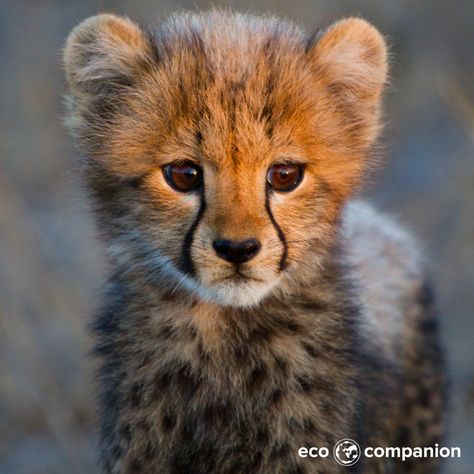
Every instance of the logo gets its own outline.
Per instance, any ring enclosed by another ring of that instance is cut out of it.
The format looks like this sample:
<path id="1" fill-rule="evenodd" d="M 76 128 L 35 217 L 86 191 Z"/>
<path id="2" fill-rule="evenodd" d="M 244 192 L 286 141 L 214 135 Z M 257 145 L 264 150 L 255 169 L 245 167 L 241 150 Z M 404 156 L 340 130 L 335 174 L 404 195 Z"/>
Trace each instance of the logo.
<path id="1" fill-rule="evenodd" d="M 334 447 L 333 452 L 333 456 L 337 463 L 343 466 L 352 466 L 358 462 L 361 456 L 361 451 L 360 447 L 357 442 L 351 439 L 346 438 L 337 442 Z"/>

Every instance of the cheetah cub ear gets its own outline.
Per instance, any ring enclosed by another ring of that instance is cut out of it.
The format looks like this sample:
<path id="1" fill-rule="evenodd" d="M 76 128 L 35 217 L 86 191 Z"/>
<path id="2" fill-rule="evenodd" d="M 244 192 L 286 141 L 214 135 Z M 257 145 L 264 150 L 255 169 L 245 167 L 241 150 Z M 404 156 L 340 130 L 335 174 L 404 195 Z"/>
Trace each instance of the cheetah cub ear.
<path id="1" fill-rule="evenodd" d="M 313 63 L 321 80 L 342 99 L 351 102 L 357 101 L 360 106 L 363 101 L 370 106 L 375 105 L 379 102 L 381 93 L 387 77 L 387 50 L 385 42 L 381 34 L 370 24 L 362 19 L 354 18 L 349 18 L 337 22 L 328 28 L 314 45 L 309 50 Z"/>
<path id="2" fill-rule="evenodd" d="M 64 51 L 63 58 L 68 84 L 72 95 L 81 101 L 102 92 L 132 84 L 141 70 L 148 65 L 151 54 L 151 47 L 144 32 L 131 20 L 111 14 L 101 14 L 87 19 L 74 28 L 67 41 Z"/>
<path id="3" fill-rule="evenodd" d="M 345 159 L 339 163 L 339 171 L 335 171 L 337 160 L 333 163 L 334 170 L 333 175 L 340 174 L 341 180 L 346 181 L 348 191 L 358 185 L 363 174 L 370 169 L 373 156 L 373 145 L 377 138 L 382 127 L 380 119 L 381 103 L 381 94 L 387 78 L 387 49 L 383 36 L 371 25 L 362 19 L 350 18 L 336 22 L 318 37 L 316 41 L 309 45 L 307 52 L 317 85 L 318 92 L 323 99 L 323 109 L 333 111 L 333 115 L 327 113 L 321 117 L 321 125 L 326 125 L 329 134 L 338 129 L 339 155 Z"/>

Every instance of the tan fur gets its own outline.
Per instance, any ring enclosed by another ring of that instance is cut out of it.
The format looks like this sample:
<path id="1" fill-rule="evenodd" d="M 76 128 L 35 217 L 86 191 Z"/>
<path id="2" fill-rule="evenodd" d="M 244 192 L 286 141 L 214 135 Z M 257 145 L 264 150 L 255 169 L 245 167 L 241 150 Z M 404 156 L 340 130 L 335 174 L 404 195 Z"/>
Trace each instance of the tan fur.
<path id="1" fill-rule="evenodd" d="M 352 218 L 354 211 L 344 209 L 371 163 L 373 147 L 380 128 L 380 100 L 387 73 L 386 46 L 381 34 L 363 19 L 341 20 L 314 38 L 295 25 L 272 17 L 256 17 L 214 10 L 210 13 L 173 15 L 154 32 L 146 33 L 130 20 L 102 14 L 80 23 L 71 33 L 63 55 L 70 92 L 69 125 L 84 155 L 83 169 L 113 269 L 102 313 L 97 319 L 98 351 L 104 358 L 104 409 L 102 457 L 106 472 L 287 473 L 340 472 L 334 460 L 305 461 L 297 456 L 299 446 L 328 446 L 345 437 L 355 437 L 362 443 L 396 444 L 403 430 L 416 431 L 402 415 L 410 389 L 416 395 L 410 406 L 417 408 L 416 394 L 427 388 L 416 385 L 416 365 L 421 353 L 414 345 L 425 339 L 418 327 L 427 315 L 419 297 L 423 277 L 416 259 L 409 259 L 416 271 L 406 272 L 403 258 L 412 246 L 408 240 L 393 238 L 381 219 Z M 204 170 L 204 185 L 199 192 L 182 193 L 171 188 L 162 171 L 170 162 L 193 162 Z M 262 242 L 259 254 L 238 268 L 216 255 L 212 241 L 222 238 L 237 240 L 253 238 Z M 285 160 L 304 166 L 304 178 L 297 188 L 287 193 L 272 191 L 265 182 L 268 168 Z M 385 286 L 375 286 L 374 262 L 365 259 L 362 242 L 372 236 L 381 235 L 379 261 Z M 431 443 L 439 438 L 441 422 L 428 417 L 433 435 L 419 434 L 409 442 Z M 361 465 L 362 472 L 384 472 L 383 460 Z M 434 348 L 429 371 L 440 373 Z M 380 258 L 392 249 L 400 258 Z M 435 336 L 419 346 L 435 347 Z M 402 349 L 393 342 L 400 337 L 407 341 Z M 385 314 L 384 305 L 394 308 Z"/>

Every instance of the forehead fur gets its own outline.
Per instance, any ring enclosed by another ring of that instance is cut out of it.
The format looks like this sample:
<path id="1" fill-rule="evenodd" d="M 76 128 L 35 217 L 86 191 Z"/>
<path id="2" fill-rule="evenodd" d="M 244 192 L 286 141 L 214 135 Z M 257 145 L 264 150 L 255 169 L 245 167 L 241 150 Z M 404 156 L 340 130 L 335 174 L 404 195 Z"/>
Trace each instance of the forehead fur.
<path id="1" fill-rule="evenodd" d="M 356 176 L 361 164 L 361 157 L 373 142 L 378 128 L 378 96 L 385 78 L 383 41 L 375 29 L 362 20 L 347 20 L 333 26 L 322 38 L 311 37 L 296 25 L 273 17 L 257 17 L 226 12 L 215 11 L 206 13 L 177 14 L 149 33 L 142 32 L 143 41 L 137 41 L 138 26 L 130 21 L 109 15 L 98 16 L 94 28 L 102 33 L 105 25 L 128 46 L 121 52 L 116 47 L 112 54 L 106 50 L 115 41 L 99 42 L 91 48 L 90 33 L 87 45 L 73 32 L 66 48 L 65 61 L 69 77 L 76 77 L 71 72 L 84 67 L 84 59 L 75 62 L 75 57 L 88 49 L 94 52 L 89 59 L 91 64 L 111 56 L 107 72 L 113 79 L 93 89 L 79 88 L 69 79 L 75 105 L 71 126 L 89 155 L 102 167 L 122 176 L 138 175 L 159 164 L 160 158 L 185 160 L 200 157 L 217 165 L 227 159 L 257 161 L 271 154 L 301 155 L 308 160 L 325 158 L 334 176 L 343 173 L 352 156 L 352 176 Z M 133 42 L 126 42 L 127 31 Z"/>
<path id="2" fill-rule="evenodd" d="M 265 140 L 274 139 L 273 146 L 292 146 L 291 136 L 303 131 L 300 127 L 284 127 L 292 120 L 301 120 L 313 101 L 314 95 L 307 62 L 304 58 L 307 38 L 296 26 L 273 18 L 258 18 L 235 15 L 214 13 L 209 15 L 182 15 L 171 18 L 158 32 L 156 37 L 157 53 L 161 65 L 150 81 L 142 85 L 150 96 L 157 92 L 161 102 L 156 118 L 164 123 L 169 133 L 177 139 L 178 149 L 192 129 L 198 142 L 208 150 L 203 154 L 211 159 L 216 155 L 227 156 L 233 151 L 245 156 L 252 146 L 265 147 Z"/>
<path id="3" fill-rule="evenodd" d="M 300 51 L 306 46 L 307 34 L 296 25 L 278 18 L 269 16 L 253 16 L 229 12 L 214 11 L 206 13 L 195 13 L 177 14 L 171 17 L 157 29 L 157 44 L 165 46 L 161 52 L 174 50 L 173 45 L 177 47 L 182 53 L 194 55 L 198 52 L 204 52 L 202 48 L 205 47 L 205 53 L 216 73 L 231 80 L 241 80 L 252 72 L 252 66 L 259 62 L 261 53 L 273 53 L 279 56 L 288 56 Z"/>

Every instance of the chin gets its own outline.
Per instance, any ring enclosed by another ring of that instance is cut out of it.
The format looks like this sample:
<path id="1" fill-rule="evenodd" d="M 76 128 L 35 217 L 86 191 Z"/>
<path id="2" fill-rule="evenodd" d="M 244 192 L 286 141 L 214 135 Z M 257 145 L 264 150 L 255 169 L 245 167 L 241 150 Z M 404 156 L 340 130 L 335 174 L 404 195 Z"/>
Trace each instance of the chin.
<path id="1" fill-rule="evenodd" d="M 169 276 L 177 280 L 179 286 L 186 288 L 189 292 L 196 295 L 203 300 L 215 303 L 222 306 L 240 308 L 250 308 L 255 307 L 277 287 L 279 280 L 277 276 L 267 280 L 249 277 L 239 274 L 229 275 L 221 280 L 210 283 L 186 275 L 179 271 L 172 264 L 166 265 L 160 265 L 165 268 Z"/>
<path id="2" fill-rule="evenodd" d="M 251 308 L 257 306 L 265 297 L 269 295 L 276 285 L 276 281 L 271 282 L 244 280 L 238 280 L 234 281 L 226 281 L 207 287 L 202 286 L 202 292 L 198 293 L 205 299 L 210 300 L 223 306 L 242 308 Z"/>

